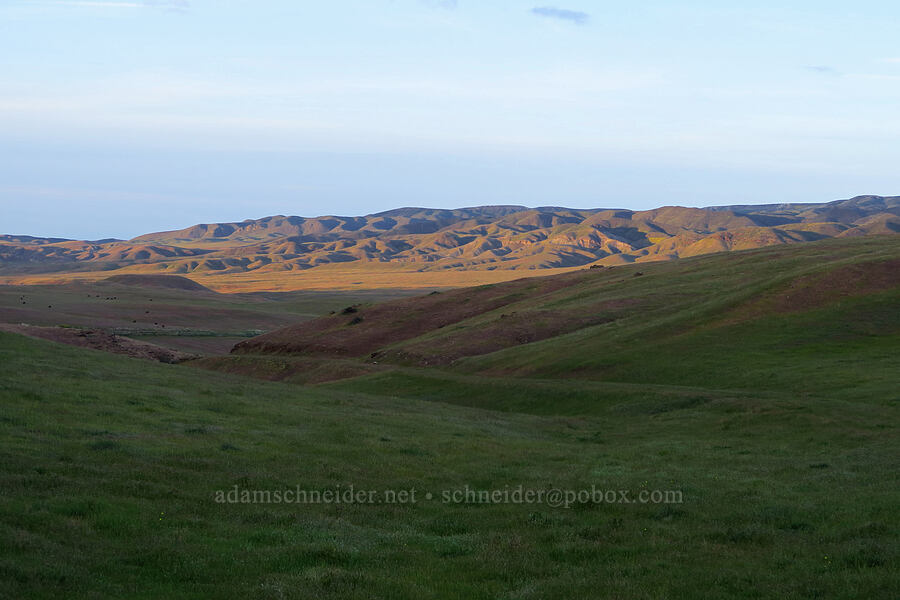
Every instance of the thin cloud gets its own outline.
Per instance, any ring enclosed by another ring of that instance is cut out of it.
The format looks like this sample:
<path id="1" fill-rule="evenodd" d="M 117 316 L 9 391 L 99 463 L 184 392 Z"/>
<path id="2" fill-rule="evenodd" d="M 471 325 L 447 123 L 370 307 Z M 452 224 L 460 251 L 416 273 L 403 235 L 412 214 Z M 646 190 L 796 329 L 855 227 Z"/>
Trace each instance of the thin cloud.
<path id="1" fill-rule="evenodd" d="M 42 4 L 65 6 L 95 8 L 141 8 L 145 5 L 139 3 L 127 2 L 113 2 L 93 1 L 71 0 L 56 0 L 39 3 Z"/>
<path id="2" fill-rule="evenodd" d="M 568 21 L 578 25 L 583 25 L 587 24 L 590 18 L 589 14 L 584 12 L 565 9 L 561 9 L 553 7 L 536 7 L 531 10 L 531 13 L 539 17 L 556 19 Z"/>
<path id="3" fill-rule="evenodd" d="M 181 12 L 187 12 L 190 8 L 190 0 L 143 0 L 143 5 L 154 8 L 158 8 L 170 11 Z"/>
<path id="4" fill-rule="evenodd" d="M 189 0 L 143 0 L 139 2 L 130 2 L 126 1 L 120 2 L 112 0 L 105 1 L 101 0 L 50 0 L 34 4 L 52 5 L 90 8 L 109 8 L 130 9 L 153 8 L 173 12 L 187 12 L 190 8 L 190 4 Z"/>
<path id="5" fill-rule="evenodd" d="M 445 9 L 452 10 L 457 8 L 458 4 L 458 0 L 419 0 L 424 4 L 430 7 L 440 8 Z"/>
<path id="6" fill-rule="evenodd" d="M 841 72 L 831 66 L 825 65 L 810 65 L 804 67 L 806 70 L 824 75 L 839 76 L 841 75 Z"/>

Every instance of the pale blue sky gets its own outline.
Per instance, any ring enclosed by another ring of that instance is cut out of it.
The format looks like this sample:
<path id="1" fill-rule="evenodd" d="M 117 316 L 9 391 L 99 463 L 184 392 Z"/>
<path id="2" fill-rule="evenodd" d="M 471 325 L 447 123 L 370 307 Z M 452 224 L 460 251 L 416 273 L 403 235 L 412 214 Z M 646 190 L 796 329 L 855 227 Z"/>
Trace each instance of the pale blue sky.
<path id="1" fill-rule="evenodd" d="M 667 204 L 702 205 L 831 200 L 865 193 L 900 194 L 896 167 L 900 160 L 900 7 L 895 2 L 810 0 L 737 2 L 651 0 L 630 2 L 549 1 L 333 0 L 326 2 L 267 0 L 116 1 L 0 0 L 0 232 L 85 238 L 128 237 L 153 230 L 279 214 L 363 214 L 406 205 L 452 207 L 487 204 L 646 208 Z"/>

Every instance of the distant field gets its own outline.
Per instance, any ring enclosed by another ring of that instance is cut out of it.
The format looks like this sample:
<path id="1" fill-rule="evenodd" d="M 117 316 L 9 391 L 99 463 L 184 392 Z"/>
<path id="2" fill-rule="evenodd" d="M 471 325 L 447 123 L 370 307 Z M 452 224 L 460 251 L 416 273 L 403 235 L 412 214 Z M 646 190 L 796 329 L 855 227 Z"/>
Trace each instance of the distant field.
<path id="1" fill-rule="evenodd" d="M 358 302 L 373 302 L 405 296 L 416 292 L 399 289 L 249 294 L 219 294 L 209 291 L 125 284 L 101 280 L 94 282 L 79 282 L 68 284 L 24 286 L 0 286 L 0 323 L 23 324 L 51 327 L 99 328 L 173 348 L 192 352 L 220 354 L 227 353 L 235 342 L 260 333 L 316 317 Z"/>
<path id="2" fill-rule="evenodd" d="M 344 291 L 397 289 L 420 290 L 442 289 L 503 282 L 536 275 L 551 275 L 570 271 L 574 268 L 510 271 L 506 270 L 480 271 L 451 270 L 422 272 L 399 265 L 379 265 L 377 269 L 367 266 L 348 267 L 338 265 L 320 267 L 314 270 L 306 271 L 189 274 L 190 279 L 221 293 L 244 293 L 278 291 L 321 291 L 325 292 Z M 73 282 L 95 282 L 109 277 L 111 273 L 93 271 L 34 275 L 0 275 L 0 283 L 20 285 L 50 285 L 69 284 Z M 141 268 L 128 268 L 125 273 L 142 273 Z"/>

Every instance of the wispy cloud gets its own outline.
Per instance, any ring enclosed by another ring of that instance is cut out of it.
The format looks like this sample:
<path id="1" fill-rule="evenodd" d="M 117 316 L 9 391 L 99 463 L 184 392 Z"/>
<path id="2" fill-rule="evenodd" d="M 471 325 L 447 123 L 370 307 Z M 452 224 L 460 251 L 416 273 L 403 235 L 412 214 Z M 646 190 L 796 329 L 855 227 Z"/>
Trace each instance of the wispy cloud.
<path id="1" fill-rule="evenodd" d="M 532 14 L 540 17 L 558 19 L 568 21 L 578 25 L 583 25 L 587 24 L 590 18 L 590 14 L 583 12 L 544 6 L 546 7 L 536 7 L 531 10 Z"/>
<path id="2" fill-rule="evenodd" d="M 46 1 L 32 3 L 38 5 L 52 5 L 91 8 L 108 8 L 131 9 L 154 8 L 167 11 L 176 12 L 187 12 L 190 8 L 190 4 L 189 0 L 152 0 L 130 1 L 100 0 L 46 0 Z"/>
<path id="3" fill-rule="evenodd" d="M 95 8 L 142 8 L 144 5 L 140 3 L 128 2 L 118 2 L 110 1 L 108 2 L 100 1 L 64 0 L 49 0 L 45 2 L 38 2 L 34 4 L 80 7 Z"/>
<path id="4" fill-rule="evenodd" d="M 808 65 L 803 68 L 806 70 L 824 75 L 836 76 L 840 76 L 842 73 L 834 67 L 826 65 Z"/>
<path id="5" fill-rule="evenodd" d="M 452 10 L 457 8 L 458 4 L 458 0 L 419 0 L 424 4 L 428 6 Z"/>
<path id="6" fill-rule="evenodd" d="M 171 11 L 182 12 L 187 12 L 190 8 L 190 0 L 143 0 L 143 5 L 150 7 L 158 8 Z"/>
<path id="7" fill-rule="evenodd" d="M 889 58 L 886 58 L 882 59 L 882 62 L 890 63 L 895 64 L 900 64 L 900 57 L 893 57 Z"/>

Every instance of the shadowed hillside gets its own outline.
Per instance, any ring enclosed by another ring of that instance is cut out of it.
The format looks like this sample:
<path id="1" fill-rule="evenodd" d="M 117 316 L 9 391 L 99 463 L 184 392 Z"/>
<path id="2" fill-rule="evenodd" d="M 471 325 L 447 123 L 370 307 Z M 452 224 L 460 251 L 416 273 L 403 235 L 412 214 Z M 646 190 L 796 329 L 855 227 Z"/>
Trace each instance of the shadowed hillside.
<path id="1" fill-rule="evenodd" d="M 103 281 L 110 283 L 138 287 L 169 289 L 189 291 L 215 293 L 208 288 L 185 277 L 166 275 L 136 275 L 124 274 L 110 277 Z"/>

